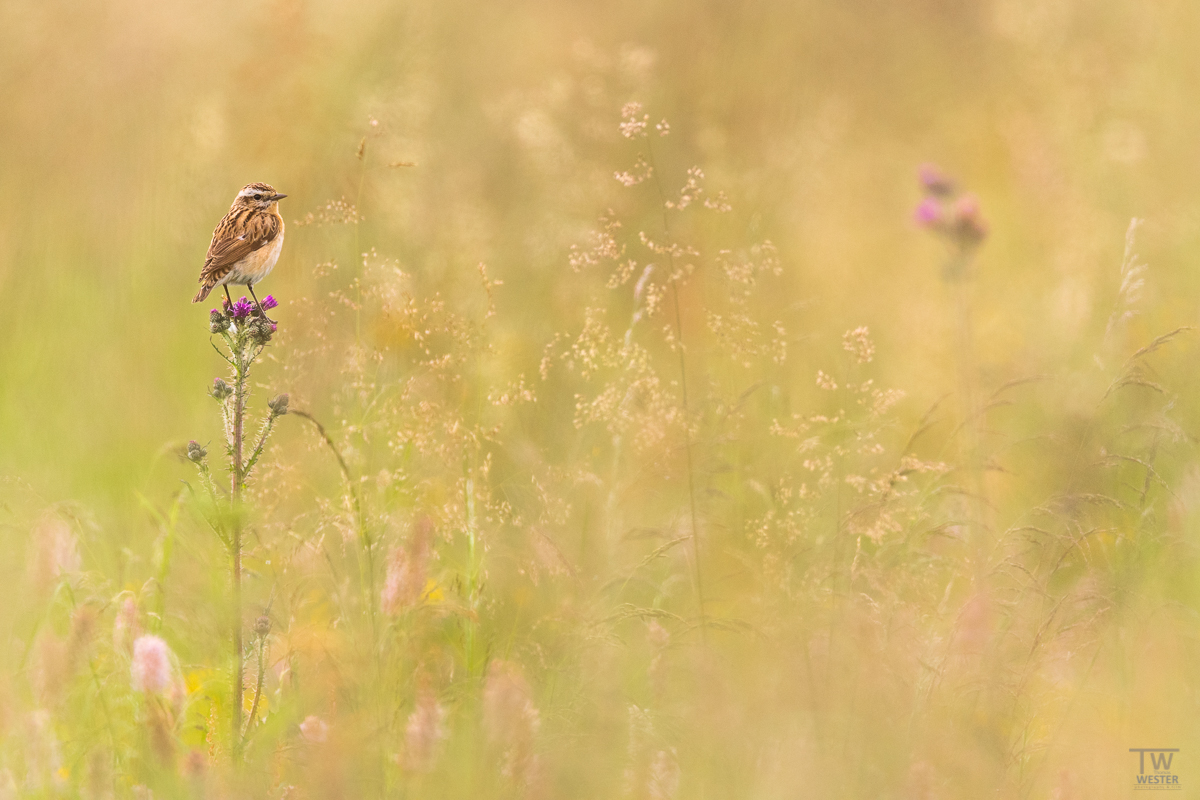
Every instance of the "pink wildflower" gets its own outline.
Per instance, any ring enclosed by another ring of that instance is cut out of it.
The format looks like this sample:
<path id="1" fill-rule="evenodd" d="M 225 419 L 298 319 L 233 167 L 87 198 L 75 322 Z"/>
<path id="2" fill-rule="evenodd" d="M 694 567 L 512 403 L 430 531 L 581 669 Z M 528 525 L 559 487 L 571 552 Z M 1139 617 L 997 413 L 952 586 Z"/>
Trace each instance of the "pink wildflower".
<path id="1" fill-rule="evenodd" d="M 992 604 L 986 592 L 979 592 L 967 599 L 958 616 L 956 640 L 960 650 L 965 653 L 974 653 L 981 652 L 991 637 L 992 625 Z"/>
<path id="2" fill-rule="evenodd" d="M 384 613 L 394 616 L 415 605 L 419 602 L 426 585 L 426 564 L 428 560 L 429 541 L 433 523 L 427 518 L 420 518 L 416 523 L 407 548 L 396 548 L 390 554 L 385 583 L 381 593 L 381 606 Z"/>
<path id="3" fill-rule="evenodd" d="M 138 638 L 134 643 L 131 668 L 133 689 L 150 694 L 162 693 L 172 685 L 172 656 L 169 646 L 159 636 L 145 635 Z"/>
<path id="4" fill-rule="evenodd" d="M 405 747 L 406 765 L 415 772 L 429 772 L 433 767 L 438 757 L 443 741 L 449 736 L 445 725 L 446 711 L 431 692 L 425 691 L 418 696 L 417 706 L 408 719 L 406 727 Z"/>
<path id="5" fill-rule="evenodd" d="M 495 660 L 489 665 L 483 695 L 483 718 L 484 728 L 489 744 L 502 752 L 501 772 L 518 784 L 525 784 L 537 773 L 538 765 L 534 747 L 536 735 L 540 725 L 540 715 L 532 700 L 532 693 L 518 666 L 504 660 Z"/>
<path id="6" fill-rule="evenodd" d="M 650 765 L 648 787 L 650 800 L 670 800 L 675 797 L 678 791 L 680 780 L 680 770 L 677 759 L 675 747 L 668 750 L 659 750 L 654 756 Z"/>
<path id="7" fill-rule="evenodd" d="M 420 568 L 403 548 L 395 548 L 390 552 L 384 588 L 381 593 L 381 606 L 384 613 L 393 616 L 416 604 L 423 584 Z"/>
<path id="8" fill-rule="evenodd" d="M 307 716 L 299 727 L 301 735 L 306 741 L 316 744 L 327 742 L 329 728 L 328 724 L 320 718 L 314 715 Z"/>

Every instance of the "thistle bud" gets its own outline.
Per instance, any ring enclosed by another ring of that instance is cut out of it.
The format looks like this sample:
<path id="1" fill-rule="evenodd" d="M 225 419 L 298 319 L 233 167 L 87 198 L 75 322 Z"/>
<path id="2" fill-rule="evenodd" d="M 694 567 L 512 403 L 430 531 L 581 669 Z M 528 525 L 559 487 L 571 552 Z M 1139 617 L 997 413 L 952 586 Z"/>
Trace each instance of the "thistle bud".
<path id="1" fill-rule="evenodd" d="M 288 413 L 289 396 L 287 393 L 283 393 L 268 401 L 268 405 L 271 411 L 274 416 L 281 416 Z"/>
<path id="2" fill-rule="evenodd" d="M 988 227 L 982 216 L 978 199 L 972 194 L 964 194 L 958 198 L 954 205 L 953 210 L 956 232 L 967 245 L 979 244 L 987 236 Z"/>
<path id="3" fill-rule="evenodd" d="M 270 618 L 266 615 L 262 615 L 257 618 L 254 627 L 254 632 L 260 637 L 265 637 L 270 633 L 271 627 L 271 623 Z"/>
<path id="4" fill-rule="evenodd" d="M 210 312 L 210 332 L 216 334 L 221 333 L 227 330 L 229 326 L 229 320 L 219 309 L 212 309 Z"/>
<path id="5" fill-rule="evenodd" d="M 215 399 L 222 402 L 233 394 L 233 390 L 225 381 L 220 378 L 216 378 L 210 391 L 210 395 Z"/>
<path id="6" fill-rule="evenodd" d="M 935 165 L 926 163 L 920 166 L 918 173 L 918 179 L 923 189 L 929 194 L 940 197 L 950 197 L 955 193 L 956 189 L 955 183 Z"/>
<path id="7" fill-rule="evenodd" d="M 207 450 L 194 440 L 188 442 L 187 451 L 187 456 L 192 462 L 200 463 L 207 455 Z"/>
<path id="8" fill-rule="evenodd" d="M 275 326 L 262 317 L 254 317 L 249 324 L 249 333 L 251 341 L 257 345 L 264 345 L 270 341 L 275 331 Z"/>

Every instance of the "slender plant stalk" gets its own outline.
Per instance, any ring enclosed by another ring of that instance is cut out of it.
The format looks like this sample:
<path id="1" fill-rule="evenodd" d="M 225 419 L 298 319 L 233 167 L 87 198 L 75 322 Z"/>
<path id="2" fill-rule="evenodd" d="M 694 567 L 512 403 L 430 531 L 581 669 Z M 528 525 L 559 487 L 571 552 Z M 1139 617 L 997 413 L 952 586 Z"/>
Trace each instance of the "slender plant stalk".
<path id="1" fill-rule="evenodd" d="M 361 321 L 363 266 L 363 257 L 360 241 L 361 213 L 361 199 L 367 165 L 367 137 L 363 137 L 358 148 L 356 155 L 360 163 L 360 174 L 355 198 L 354 245 L 354 257 L 356 261 L 356 289 L 357 295 L 355 309 L 355 341 L 356 349 L 361 346 Z"/>
<path id="2" fill-rule="evenodd" d="M 672 287 L 676 325 L 677 346 L 681 378 L 681 396 L 685 419 L 685 453 L 688 483 L 688 491 L 692 532 L 694 577 L 697 595 L 702 636 L 705 630 L 705 616 L 703 582 L 699 561 L 700 557 L 698 537 L 699 533 L 691 436 L 690 435 L 690 413 L 688 397 L 686 363 L 683 349 L 682 330 L 678 283 L 673 278 Z"/>
<path id="3" fill-rule="evenodd" d="M 987 501 L 981 445 L 982 410 L 979 405 L 975 366 L 974 348 L 970 309 L 968 277 L 964 273 L 953 280 L 953 286 L 956 321 L 956 355 L 962 413 L 963 448 L 970 484 L 970 517 L 968 521 L 976 576 L 980 586 L 986 578 L 989 543 L 987 533 Z M 960 258 L 969 257 L 964 253 Z"/>
<path id="4" fill-rule="evenodd" d="M 231 546 L 232 555 L 233 633 L 235 660 L 231 717 L 232 733 L 232 752 L 235 763 L 241 761 L 242 747 L 242 714 L 244 674 L 241 587 L 242 560 L 241 539 L 241 498 L 244 481 L 243 466 L 243 439 L 245 400 L 245 385 L 248 369 L 244 347 L 234 347 L 235 372 L 231 482 L 232 525 Z"/>
<path id="5" fill-rule="evenodd" d="M 118 738 L 112 715 L 104 688 L 96 667 L 96 660 L 90 653 L 87 659 L 89 670 L 105 720 L 112 748 L 112 762 L 115 769 L 120 763 L 120 749 L 118 745 Z M 67 597 L 70 603 L 72 614 L 77 613 L 78 605 L 73 589 L 68 581 L 64 585 Z"/>
<path id="6" fill-rule="evenodd" d="M 291 413 L 306 419 L 314 425 L 322 439 L 334 455 L 348 487 L 354 509 L 355 523 L 359 540 L 364 553 L 365 566 L 361 568 L 361 582 L 367 593 L 366 603 L 369 613 L 373 634 L 377 633 L 376 599 L 373 539 L 366 525 L 363 507 L 357 484 L 342 454 L 322 424 L 311 413 L 301 410 L 292 410 Z"/>
<path id="7" fill-rule="evenodd" d="M 248 475 L 259 459 L 275 423 L 276 416 L 273 413 L 265 422 L 259 436 L 259 440 L 253 449 L 245 464 L 244 473 Z"/>
<path id="8" fill-rule="evenodd" d="M 266 635 L 260 635 L 258 650 L 258 668 L 256 686 L 252 705 L 243 730 L 240 734 L 240 740 L 244 747 L 244 742 L 254 722 L 261 699 L 264 682 L 264 665 L 265 661 L 264 652 L 267 639 Z"/>
<path id="9" fill-rule="evenodd" d="M 686 360 L 683 343 L 683 333 L 678 280 L 673 254 L 670 248 L 672 239 L 665 195 L 659 176 L 659 171 L 655 161 L 651 139 L 647 136 L 646 141 L 651 175 L 658 194 L 664 231 L 668 241 L 667 255 L 670 274 L 675 320 L 676 349 L 678 354 L 681 391 L 681 400 L 685 422 L 684 441 L 693 550 L 692 559 L 701 635 L 702 640 L 706 640 L 705 601 L 700 563 L 698 514 L 697 509 L 691 436 L 690 431 L 691 417 L 688 394 Z"/>
<path id="10" fill-rule="evenodd" d="M 468 453 L 464 451 L 463 460 L 464 486 L 464 501 L 467 519 L 466 524 L 468 541 L 467 590 L 468 607 L 471 613 L 470 617 L 466 622 L 466 658 L 469 670 L 474 663 L 475 635 L 478 585 L 477 544 L 477 526 L 475 505 L 474 482 L 471 473 Z"/>

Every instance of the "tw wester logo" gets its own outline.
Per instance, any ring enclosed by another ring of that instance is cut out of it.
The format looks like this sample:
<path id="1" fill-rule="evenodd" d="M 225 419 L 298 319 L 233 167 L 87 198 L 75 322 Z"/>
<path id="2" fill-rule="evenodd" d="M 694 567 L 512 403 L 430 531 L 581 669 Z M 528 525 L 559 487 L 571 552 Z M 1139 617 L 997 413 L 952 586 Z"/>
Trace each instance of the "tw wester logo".
<path id="1" fill-rule="evenodd" d="M 1130 748 L 1130 753 L 1139 753 L 1139 772 L 1135 777 L 1134 790 L 1181 790 L 1179 776 L 1171 771 L 1174 755 L 1179 752 L 1179 748 Z"/>

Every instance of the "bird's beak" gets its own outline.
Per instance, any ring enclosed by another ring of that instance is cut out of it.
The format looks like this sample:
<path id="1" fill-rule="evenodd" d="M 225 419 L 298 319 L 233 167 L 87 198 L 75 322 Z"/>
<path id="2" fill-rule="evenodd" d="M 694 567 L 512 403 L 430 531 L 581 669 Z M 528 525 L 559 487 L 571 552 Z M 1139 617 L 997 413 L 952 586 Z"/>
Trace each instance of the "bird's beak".
<path id="1" fill-rule="evenodd" d="M 288 196 L 286 194 L 276 193 L 270 197 L 272 202 L 277 201 Z"/>

